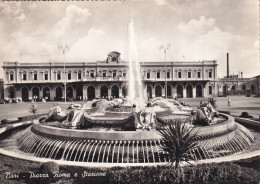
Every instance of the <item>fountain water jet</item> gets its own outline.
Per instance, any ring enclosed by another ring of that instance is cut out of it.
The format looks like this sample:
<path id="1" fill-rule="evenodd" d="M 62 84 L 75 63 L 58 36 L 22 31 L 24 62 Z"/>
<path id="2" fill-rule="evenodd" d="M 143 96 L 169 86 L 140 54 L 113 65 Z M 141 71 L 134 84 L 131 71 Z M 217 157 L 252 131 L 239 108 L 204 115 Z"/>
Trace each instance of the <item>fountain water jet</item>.
<path id="1" fill-rule="evenodd" d="M 128 85 L 128 100 L 130 104 L 134 104 L 138 107 L 143 108 L 145 107 L 145 95 L 143 86 L 142 81 L 141 75 L 140 64 L 138 60 L 137 48 L 135 42 L 135 37 L 134 22 L 132 19 L 129 24 L 128 30 L 129 38 L 129 66 Z"/>

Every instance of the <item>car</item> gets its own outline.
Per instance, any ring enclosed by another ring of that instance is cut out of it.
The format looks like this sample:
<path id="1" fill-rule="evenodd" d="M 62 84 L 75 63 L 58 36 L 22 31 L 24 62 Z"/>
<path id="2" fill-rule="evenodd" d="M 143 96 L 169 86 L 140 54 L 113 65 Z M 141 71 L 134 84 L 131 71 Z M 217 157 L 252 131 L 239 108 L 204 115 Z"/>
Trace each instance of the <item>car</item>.
<path id="1" fill-rule="evenodd" d="M 1 99 L 0 102 L 0 104 L 5 104 L 5 101 Z"/>
<path id="2" fill-rule="evenodd" d="M 18 103 L 18 99 L 15 98 L 11 100 L 13 104 L 14 103 Z"/>
<path id="3" fill-rule="evenodd" d="M 4 101 L 6 103 L 10 103 L 11 101 L 9 98 L 5 98 Z"/>

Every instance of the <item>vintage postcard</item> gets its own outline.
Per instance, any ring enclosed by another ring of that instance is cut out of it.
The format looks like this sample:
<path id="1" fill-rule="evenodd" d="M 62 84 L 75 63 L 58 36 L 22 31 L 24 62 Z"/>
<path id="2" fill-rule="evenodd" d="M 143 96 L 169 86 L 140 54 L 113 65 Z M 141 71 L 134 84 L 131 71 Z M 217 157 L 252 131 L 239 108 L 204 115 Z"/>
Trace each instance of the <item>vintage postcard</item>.
<path id="1" fill-rule="evenodd" d="M 174 183 L 259 183 L 260 133 L 260 72 L 259 49 L 259 1 L 255 0 L 96 0 L 69 1 L 64 0 L 42 1 L 0 1 L 0 8 L 0 168 L 0 183 Z"/>

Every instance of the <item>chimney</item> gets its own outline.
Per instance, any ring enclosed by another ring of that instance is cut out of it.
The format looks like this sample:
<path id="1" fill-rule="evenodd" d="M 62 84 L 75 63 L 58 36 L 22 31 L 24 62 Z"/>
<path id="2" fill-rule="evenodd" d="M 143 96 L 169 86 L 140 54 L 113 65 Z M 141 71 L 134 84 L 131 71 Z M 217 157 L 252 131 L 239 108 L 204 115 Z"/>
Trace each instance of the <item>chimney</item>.
<path id="1" fill-rule="evenodd" d="M 229 53 L 227 53 L 227 78 L 229 78 Z"/>

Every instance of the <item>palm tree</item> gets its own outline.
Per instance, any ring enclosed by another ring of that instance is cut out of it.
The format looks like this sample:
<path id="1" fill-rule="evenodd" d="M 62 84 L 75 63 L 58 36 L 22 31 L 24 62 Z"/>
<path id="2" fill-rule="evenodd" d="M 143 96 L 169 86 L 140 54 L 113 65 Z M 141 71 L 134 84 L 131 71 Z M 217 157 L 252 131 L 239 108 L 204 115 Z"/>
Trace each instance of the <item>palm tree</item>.
<path id="1" fill-rule="evenodd" d="M 172 121 L 168 122 L 164 129 L 158 130 L 158 131 L 162 138 L 162 143 L 163 141 L 162 147 L 163 151 L 165 151 L 167 156 L 169 157 L 171 164 L 172 165 L 175 161 L 175 168 L 178 168 L 181 161 L 186 161 L 187 163 L 189 159 L 195 159 L 187 153 L 191 152 L 190 151 L 197 147 L 198 147 L 198 143 L 196 139 L 198 135 L 198 130 L 197 130 L 193 127 L 189 127 L 188 124 L 182 121 L 178 120 L 175 121 L 171 120 Z"/>

